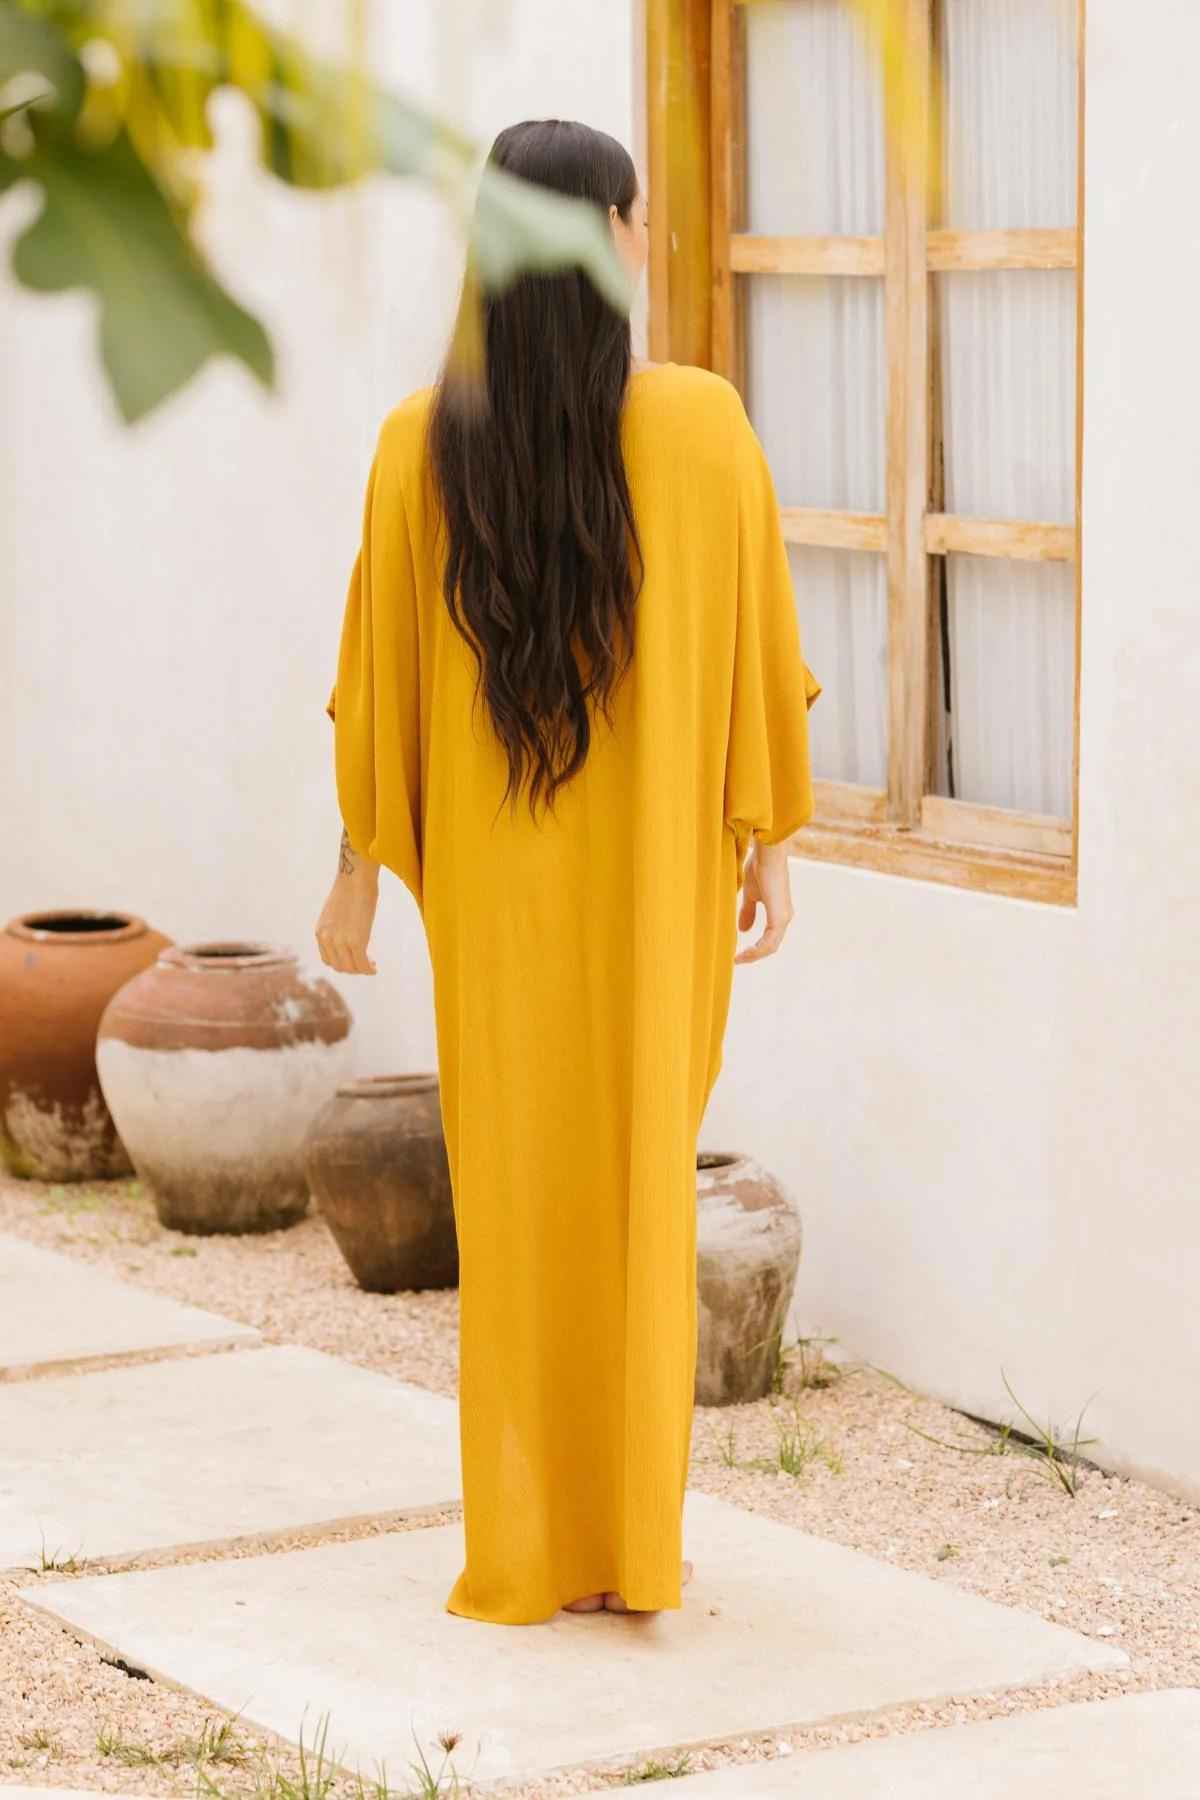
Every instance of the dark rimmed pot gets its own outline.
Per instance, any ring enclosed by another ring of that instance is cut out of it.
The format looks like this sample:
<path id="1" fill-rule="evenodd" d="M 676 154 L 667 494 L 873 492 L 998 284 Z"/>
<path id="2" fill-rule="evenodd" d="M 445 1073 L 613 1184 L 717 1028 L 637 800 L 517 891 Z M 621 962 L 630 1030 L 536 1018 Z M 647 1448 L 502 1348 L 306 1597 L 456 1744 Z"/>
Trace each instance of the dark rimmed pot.
<path id="1" fill-rule="evenodd" d="M 307 1171 L 314 1199 L 359 1286 L 374 1293 L 456 1286 L 459 1270 L 450 1175 L 442 1129 L 437 1077 L 431 1073 L 369 1076 L 344 1082 L 313 1122 L 307 1145 Z"/>
<path id="2" fill-rule="evenodd" d="M 778 1179 L 750 1157 L 737 1153 L 702 1151 L 697 1156 L 697 1208 L 698 1343 L 695 1399 L 698 1405 L 721 1406 L 760 1399 L 772 1390 L 784 1328 L 793 1294 L 802 1245 L 801 1219 L 796 1204 Z"/>
<path id="3" fill-rule="evenodd" d="M 18 1177 L 66 1182 L 132 1174 L 132 1165 L 102 1093 L 94 1057 L 98 1023 L 113 994 L 154 960 L 171 939 L 150 927 L 142 917 L 118 910 L 76 908 L 28 912 L 8 921 L 0 936 L 0 1166 Z"/>
<path id="4" fill-rule="evenodd" d="M 308 1208 L 303 1142 L 310 1124 L 345 1075 L 352 1020 L 347 1004 L 329 980 L 303 972 L 293 951 L 261 942 L 217 941 L 172 948 L 115 994 L 101 1018 L 95 1054 L 101 1085 L 135 1167 L 153 1193 L 160 1221 L 168 1227 L 197 1234 L 265 1231 L 295 1222 Z"/>

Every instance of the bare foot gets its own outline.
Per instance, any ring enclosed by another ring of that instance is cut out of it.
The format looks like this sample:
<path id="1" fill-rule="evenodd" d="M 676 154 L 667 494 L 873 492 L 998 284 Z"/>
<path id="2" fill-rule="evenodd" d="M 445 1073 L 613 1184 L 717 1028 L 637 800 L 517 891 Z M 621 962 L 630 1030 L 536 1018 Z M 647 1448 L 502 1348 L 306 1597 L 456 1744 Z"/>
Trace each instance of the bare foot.
<path id="1" fill-rule="evenodd" d="M 606 1610 L 617 1612 L 630 1612 L 647 1613 L 662 1609 L 634 1609 L 627 1606 L 618 1592 L 610 1591 L 604 1595 L 604 1605 Z M 686 1585 L 693 1573 L 693 1565 L 691 1561 L 685 1559 L 682 1565 L 681 1585 Z"/>
<path id="2" fill-rule="evenodd" d="M 564 1604 L 563 1610 L 568 1610 L 578 1612 L 591 1612 L 605 1609 L 606 1595 L 602 1592 L 588 1595 Z"/>

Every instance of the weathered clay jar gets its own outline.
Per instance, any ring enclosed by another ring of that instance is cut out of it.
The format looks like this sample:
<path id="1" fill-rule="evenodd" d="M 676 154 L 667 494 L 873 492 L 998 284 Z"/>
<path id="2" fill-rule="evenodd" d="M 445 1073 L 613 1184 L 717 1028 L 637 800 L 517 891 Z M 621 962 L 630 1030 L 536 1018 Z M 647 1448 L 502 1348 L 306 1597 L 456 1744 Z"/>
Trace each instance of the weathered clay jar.
<path id="1" fill-rule="evenodd" d="M 102 1089 L 138 1174 L 152 1190 L 160 1220 L 167 1227 L 194 1233 L 263 1231 L 292 1223 L 308 1209 L 303 1143 L 309 1124 L 345 1075 L 352 1019 L 347 1005 L 330 981 L 302 973 L 295 953 L 255 942 L 209 942 L 168 949 L 113 997 L 100 1020 L 95 1056 Z"/>
<path id="2" fill-rule="evenodd" d="M 458 1255 L 450 1177 L 443 1135 L 436 1075 L 422 1074 L 371 1076 L 345 1082 L 312 1123 L 307 1144 L 307 1169 L 312 1194 L 360 1288 L 376 1292 L 452 1287 L 458 1282 Z"/>
<path id="3" fill-rule="evenodd" d="M 798 1207 L 775 1177 L 747 1156 L 701 1151 L 697 1158 L 698 1211 L 697 1216 L 698 1335 L 695 1399 L 698 1405 L 719 1406 L 757 1400 L 770 1391 L 781 1338 L 794 1288 L 803 1237 Z"/>
<path id="4" fill-rule="evenodd" d="M 26 913 L 6 923 L 0 941 L 0 1164 L 17 1176 L 56 1181 L 95 1179 L 131 1174 L 131 1164 L 104 1099 L 94 1063 L 98 1020 L 114 992 L 151 962 L 171 940 L 128 912 L 80 909 Z"/>

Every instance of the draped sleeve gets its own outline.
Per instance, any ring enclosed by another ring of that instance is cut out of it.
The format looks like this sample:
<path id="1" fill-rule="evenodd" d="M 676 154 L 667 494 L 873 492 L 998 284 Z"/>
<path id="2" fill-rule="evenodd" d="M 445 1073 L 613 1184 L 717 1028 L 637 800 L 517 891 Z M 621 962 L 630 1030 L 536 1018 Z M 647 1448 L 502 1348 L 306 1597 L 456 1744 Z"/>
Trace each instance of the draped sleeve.
<path id="1" fill-rule="evenodd" d="M 739 876 L 753 833 L 765 844 L 781 843 L 812 818 L 814 807 L 807 714 L 823 687 L 802 656 L 797 605 L 772 476 L 762 447 L 738 399 L 733 434 L 737 492 L 737 587 L 732 684 L 725 782 L 725 819 L 736 835 Z"/>
<path id="2" fill-rule="evenodd" d="M 422 813 L 419 630 L 414 560 L 397 457 L 385 425 L 377 445 L 367 482 L 361 536 L 346 596 L 334 682 L 324 709 L 333 723 L 335 775 L 339 809 L 352 848 L 395 873 L 422 906 Z"/>

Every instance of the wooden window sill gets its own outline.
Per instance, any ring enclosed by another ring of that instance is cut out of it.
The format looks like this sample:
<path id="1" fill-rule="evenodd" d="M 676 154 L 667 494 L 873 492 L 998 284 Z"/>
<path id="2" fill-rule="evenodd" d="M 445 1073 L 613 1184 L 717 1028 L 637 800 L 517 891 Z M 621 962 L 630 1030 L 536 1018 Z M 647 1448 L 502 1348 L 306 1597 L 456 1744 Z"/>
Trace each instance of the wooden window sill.
<path id="1" fill-rule="evenodd" d="M 910 878 L 1057 905 L 1074 906 L 1077 902 L 1077 876 L 1070 860 L 1062 856 L 958 844 L 919 827 L 909 828 L 885 821 L 850 821 L 818 814 L 789 840 L 790 854 L 807 859 L 837 863 Z"/>

